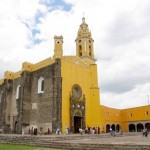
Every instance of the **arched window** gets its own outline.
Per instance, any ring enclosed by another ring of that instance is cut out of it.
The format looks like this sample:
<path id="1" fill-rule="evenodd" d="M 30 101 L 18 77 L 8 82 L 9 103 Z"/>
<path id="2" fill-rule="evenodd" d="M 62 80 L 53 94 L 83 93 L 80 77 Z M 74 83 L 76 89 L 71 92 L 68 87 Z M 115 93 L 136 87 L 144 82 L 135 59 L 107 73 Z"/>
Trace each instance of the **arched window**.
<path id="1" fill-rule="evenodd" d="M 146 127 L 149 132 L 150 130 L 150 123 L 146 123 L 145 125 L 145 129 Z"/>
<path id="2" fill-rule="evenodd" d="M 20 85 L 18 85 L 16 91 L 16 99 L 19 99 L 20 97 Z"/>
<path id="3" fill-rule="evenodd" d="M 133 124 L 129 124 L 129 132 L 135 132 L 135 125 Z"/>
<path id="4" fill-rule="evenodd" d="M 106 132 L 107 134 L 110 130 L 110 125 L 108 123 L 106 126 Z"/>
<path id="5" fill-rule="evenodd" d="M 114 132 L 115 130 L 115 124 L 112 124 L 111 127 Z"/>
<path id="6" fill-rule="evenodd" d="M 42 77 L 40 77 L 38 81 L 38 93 L 43 93 L 44 91 L 44 78 Z"/>
<path id="7" fill-rule="evenodd" d="M 120 125 L 118 123 L 116 126 L 116 131 L 119 132 L 120 130 Z"/>
<path id="8" fill-rule="evenodd" d="M 82 56 L 82 47 L 83 46 L 79 45 L 79 56 Z"/>
<path id="9" fill-rule="evenodd" d="M 137 123 L 137 132 L 141 132 L 144 128 L 143 124 L 139 123 L 138 125 Z"/>
<path id="10" fill-rule="evenodd" d="M 89 46 L 89 56 L 92 56 L 91 50 L 92 52 L 91 47 L 92 46 Z"/>
<path id="11" fill-rule="evenodd" d="M 41 91 L 44 91 L 44 80 L 42 80 L 41 85 Z"/>

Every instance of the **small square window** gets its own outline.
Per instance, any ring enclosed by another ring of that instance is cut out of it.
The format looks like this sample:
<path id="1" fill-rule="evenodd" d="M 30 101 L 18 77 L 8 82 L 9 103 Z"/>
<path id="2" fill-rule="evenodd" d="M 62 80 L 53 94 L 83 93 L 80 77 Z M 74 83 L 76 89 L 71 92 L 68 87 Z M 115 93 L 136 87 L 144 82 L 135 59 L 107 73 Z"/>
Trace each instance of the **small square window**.
<path id="1" fill-rule="evenodd" d="M 146 111 L 146 115 L 148 115 L 148 111 Z"/>

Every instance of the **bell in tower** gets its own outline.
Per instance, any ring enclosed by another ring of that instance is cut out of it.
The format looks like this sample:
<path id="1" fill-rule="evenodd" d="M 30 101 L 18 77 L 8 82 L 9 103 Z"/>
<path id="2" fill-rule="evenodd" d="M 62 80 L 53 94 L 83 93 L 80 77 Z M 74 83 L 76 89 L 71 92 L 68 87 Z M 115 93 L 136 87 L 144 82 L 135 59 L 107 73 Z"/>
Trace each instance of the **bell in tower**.
<path id="1" fill-rule="evenodd" d="M 94 41 L 91 36 L 91 32 L 89 31 L 88 26 L 85 21 L 85 19 L 83 16 L 82 21 L 82 22 L 79 28 L 76 40 L 75 39 L 76 45 L 76 55 L 83 58 L 83 57 L 87 57 L 93 59 L 94 59 L 94 55 L 93 44 Z"/>
<path id="2" fill-rule="evenodd" d="M 63 55 L 63 37 L 61 36 L 56 36 L 55 34 L 54 39 L 54 56 L 52 57 L 57 58 L 61 58 Z"/>

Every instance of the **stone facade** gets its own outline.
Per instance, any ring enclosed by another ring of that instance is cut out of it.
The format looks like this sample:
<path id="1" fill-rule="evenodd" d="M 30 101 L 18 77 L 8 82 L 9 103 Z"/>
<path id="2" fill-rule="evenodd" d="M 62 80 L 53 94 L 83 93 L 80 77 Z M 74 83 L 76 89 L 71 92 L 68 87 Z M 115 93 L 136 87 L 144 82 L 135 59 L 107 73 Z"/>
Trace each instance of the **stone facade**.
<path id="1" fill-rule="evenodd" d="M 46 67 L 40 69 L 33 72 L 26 71 L 22 72 L 21 77 L 14 80 L 6 79 L 5 79 L 3 84 L 0 85 L 0 91 L 1 95 L 0 100 L 0 126 L 5 130 L 3 131 L 7 133 L 9 132 L 22 133 L 22 129 L 29 127 L 42 128 L 46 132 L 48 128 L 49 128 L 54 131 L 59 127 L 61 129 L 62 124 L 61 119 L 61 104 L 62 106 L 61 99 L 62 88 L 61 67 L 61 63 L 60 59 L 56 59 L 54 63 Z M 44 89 L 43 93 L 38 93 L 38 81 L 41 76 L 44 80 Z"/>

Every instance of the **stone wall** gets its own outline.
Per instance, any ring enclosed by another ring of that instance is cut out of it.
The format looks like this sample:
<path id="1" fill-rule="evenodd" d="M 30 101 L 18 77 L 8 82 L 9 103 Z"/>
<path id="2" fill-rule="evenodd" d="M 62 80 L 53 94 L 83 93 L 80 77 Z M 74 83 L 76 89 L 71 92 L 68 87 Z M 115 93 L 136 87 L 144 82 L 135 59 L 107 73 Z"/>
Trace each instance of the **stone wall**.
<path id="1" fill-rule="evenodd" d="M 5 78 L 3 85 L 0 86 L 0 99 L 1 97 L 0 110 L 1 110 L 0 113 L 0 124 L 1 128 L 5 129 L 3 130 L 7 132 L 10 130 L 10 116 L 11 112 L 10 112 L 12 95 L 13 88 L 13 84 L 12 80 L 6 79 Z"/>
<path id="2" fill-rule="evenodd" d="M 61 101 L 62 97 L 62 88 L 61 67 L 61 63 L 60 59 L 56 59 L 54 63 L 46 67 L 40 69 L 33 72 L 25 71 L 22 72 L 21 77 L 13 80 L 9 80 L 5 79 L 3 84 L 0 85 L 0 101 L 0 128 L 8 128 L 3 131 L 8 132 L 22 133 L 22 128 L 30 127 L 31 128 L 32 126 L 38 128 L 38 130 L 42 127 L 45 133 L 49 127 L 52 131 L 55 131 L 58 126 L 61 130 L 61 123 L 62 125 L 61 118 L 61 109 L 62 105 Z M 44 80 L 44 92 L 42 93 L 38 93 L 38 81 L 41 76 Z M 16 98 L 17 90 L 18 86 L 20 86 L 19 91 L 19 96 L 17 97 Z"/>
<path id="3" fill-rule="evenodd" d="M 60 60 L 56 60 L 56 62 L 55 63 L 51 65 L 36 71 L 32 73 L 31 98 L 31 105 L 32 105 L 30 117 L 30 127 L 32 126 L 40 128 L 41 127 L 45 130 L 44 132 L 48 131 L 47 130 L 46 127 L 48 127 L 48 123 L 49 124 L 49 128 L 53 129 L 54 132 L 58 126 L 58 124 L 61 124 L 61 92 L 62 94 L 61 87 L 62 86 L 61 79 L 61 74 L 60 70 L 61 66 Z M 38 93 L 38 81 L 40 77 L 43 77 L 44 79 L 44 92 L 42 93 Z M 60 126 L 59 126 L 60 128 L 62 127 Z M 52 123 L 52 126 L 50 126 L 51 125 Z"/>

